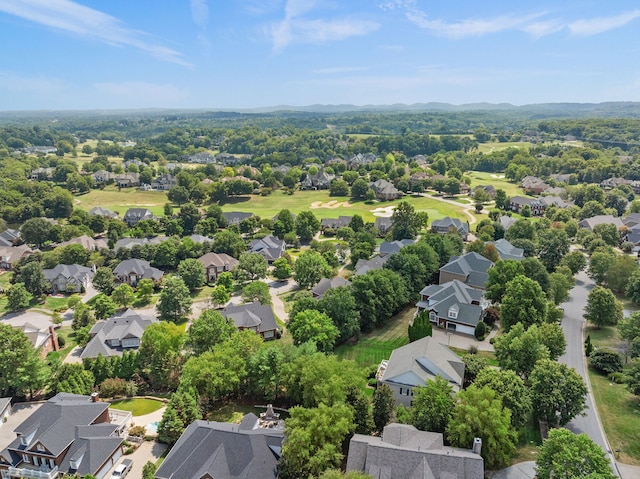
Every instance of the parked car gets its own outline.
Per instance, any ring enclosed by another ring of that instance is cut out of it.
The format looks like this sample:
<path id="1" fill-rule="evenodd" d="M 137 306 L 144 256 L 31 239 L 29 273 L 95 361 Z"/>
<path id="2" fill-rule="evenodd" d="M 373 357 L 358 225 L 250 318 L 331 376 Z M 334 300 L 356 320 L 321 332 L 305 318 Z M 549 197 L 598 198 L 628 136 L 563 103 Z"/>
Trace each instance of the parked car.
<path id="1" fill-rule="evenodd" d="M 128 474 L 131 469 L 132 465 L 132 460 L 128 459 L 124 459 L 114 470 L 111 475 L 110 479 L 122 479 Z"/>

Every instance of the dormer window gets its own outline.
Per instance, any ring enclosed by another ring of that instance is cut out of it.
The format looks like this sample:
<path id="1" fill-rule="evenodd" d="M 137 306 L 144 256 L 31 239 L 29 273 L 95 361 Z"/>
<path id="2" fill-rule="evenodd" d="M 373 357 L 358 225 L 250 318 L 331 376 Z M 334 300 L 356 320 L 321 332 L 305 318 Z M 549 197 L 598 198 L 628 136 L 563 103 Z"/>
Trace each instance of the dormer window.
<path id="1" fill-rule="evenodd" d="M 40 443 L 39 442 L 36 446 L 37 451 L 41 452 L 45 452 L 45 450 L 44 446 Z"/>
<path id="2" fill-rule="evenodd" d="M 448 317 L 453 319 L 457 319 L 458 315 L 459 308 L 456 306 L 452 306 L 448 311 Z"/>

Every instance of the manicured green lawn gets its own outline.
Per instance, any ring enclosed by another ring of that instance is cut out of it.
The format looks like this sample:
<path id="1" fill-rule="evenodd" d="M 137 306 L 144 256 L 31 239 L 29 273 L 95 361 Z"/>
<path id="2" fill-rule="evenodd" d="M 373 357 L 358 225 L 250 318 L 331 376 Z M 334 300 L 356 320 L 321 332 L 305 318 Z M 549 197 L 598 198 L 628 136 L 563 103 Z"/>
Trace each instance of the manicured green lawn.
<path id="1" fill-rule="evenodd" d="M 471 187 L 473 188 L 479 185 L 492 185 L 497 189 L 503 189 L 509 197 L 514 196 L 526 196 L 517 183 L 510 182 L 505 178 L 503 173 L 494 173 L 473 171 L 466 174 L 472 179 Z"/>
<path id="2" fill-rule="evenodd" d="M 587 324 L 585 330 L 585 337 L 590 336 L 593 345 L 599 347 L 617 347 L 622 340 L 616 327 L 605 326 L 599 329 L 591 324 Z"/>
<path id="3" fill-rule="evenodd" d="M 478 151 L 484 153 L 489 153 L 495 151 L 499 151 L 514 147 L 517 148 L 527 148 L 533 145 L 529 142 L 499 142 L 492 142 L 480 143 L 478 146 Z"/>
<path id="4" fill-rule="evenodd" d="M 75 334 L 71 327 L 72 326 L 64 326 L 56 329 L 56 333 L 59 338 L 64 338 L 65 344 L 63 348 L 58 351 L 60 359 L 64 359 L 71 351 L 76 345 L 77 347 L 77 342 L 75 338 Z"/>
<path id="5" fill-rule="evenodd" d="M 165 404 L 162 402 L 156 400 L 143 398 L 132 398 L 134 399 L 117 400 L 111 402 L 111 408 L 130 411 L 134 417 L 149 414 L 162 408 Z"/>
<path id="6" fill-rule="evenodd" d="M 406 344 L 409 342 L 408 337 L 407 330 L 409 322 L 416 308 L 410 305 L 393 318 L 384 326 L 368 334 L 363 334 L 357 344 L 342 345 L 336 348 L 334 352 L 340 359 L 350 359 L 355 361 L 360 367 L 368 367 L 379 364 L 384 359 L 389 359 L 390 355 L 393 350 Z"/>
<path id="7" fill-rule="evenodd" d="M 480 357 L 485 358 L 490 366 L 498 367 L 499 365 L 494 352 L 492 351 L 483 351 L 481 350 L 474 354 Z M 450 346 L 448 346 L 449 348 L 461 357 L 470 353 L 467 350 Z"/>
<path id="8" fill-rule="evenodd" d="M 127 209 L 134 207 L 142 207 L 147 208 L 157 215 L 162 215 L 164 204 L 168 202 L 167 196 L 166 192 L 158 191 L 142 191 L 135 188 L 126 188 L 118 191 L 117 187 L 110 185 L 103 190 L 97 189 L 92 190 L 88 193 L 73 197 L 77 207 L 88 211 L 94 207 L 99 206 L 118 212 L 123 217 Z"/>
<path id="9" fill-rule="evenodd" d="M 229 402 L 216 407 L 207 414 L 207 419 L 211 421 L 224 422 L 240 423 L 245 414 L 252 413 L 259 417 L 260 413 L 265 412 L 265 407 L 256 407 L 252 404 L 246 404 L 235 402 Z M 276 410 L 277 413 L 279 413 L 281 418 L 285 418 L 289 415 L 284 411 Z"/>
<path id="10" fill-rule="evenodd" d="M 613 383 L 603 376 L 590 370 L 589 374 L 593 392 L 603 426 L 610 444 L 613 450 L 620 450 L 619 458 L 621 462 L 640 466 L 640 399 L 629 392 L 624 384 L 617 384 Z"/>
<path id="11" fill-rule="evenodd" d="M 58 311 L 63 311 L 67 309 L 68 300 L 72 296 L 52 296 L 48 295 L 45 300 L 45 304 L 41 305 L 37 307 L 49 310 L 53 312 Z"/>

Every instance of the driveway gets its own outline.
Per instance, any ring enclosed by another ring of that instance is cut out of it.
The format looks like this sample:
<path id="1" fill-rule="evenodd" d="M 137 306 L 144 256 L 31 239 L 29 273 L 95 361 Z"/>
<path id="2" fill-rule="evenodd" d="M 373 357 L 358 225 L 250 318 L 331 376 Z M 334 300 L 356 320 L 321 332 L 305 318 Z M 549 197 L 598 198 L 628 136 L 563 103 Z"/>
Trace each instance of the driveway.
<path id="1" fill-rule="evenodd" d="M 139 479 L 143 477 L 142 472 L 145 464 L 149 461 L 153 462 L 155 464 L 157 461 L 167 449 L 167 445 L 154 441 L 144 441 L 130 456 L 123 456 L 130 458 L 133 462 L 131 470 L 128 476 L 133 479 Z"/>
<path id="2" fill-rule="evenodd" d="M 273 281 L 265 280 L 269 287 L 274 312 L 277 317 L 285 323 L 288 322 L 289 316 L 288 312 L 286 312 L 284 304 L 282 300 L 279 296 L 280 295 L 298 288 L 297 284 L 294 280 L 290 279 L 286 281 Z"/>
<path id="3" fill-rule="evenodd" d="M 6 423 L 0 423 L 0 451 L 4 450 L 17 436 L 13 431 L 32 414 L 40 408 L 43 402 L 33 402 L 29 403 L 18 403 L 13 406 L 12 414 L 9 417 Z"/>
<path id="4" fill-rule="evenodd" d="M 24 311 L 6 314 L 0 318 L 1 321 L 15 327 L 21 327 L 26 323 L 31 324 L 39 329 L 48 329 L 48 327 L 52 325 L 51 320 L 51 316 L 38 311 L 27 310 Z"/>

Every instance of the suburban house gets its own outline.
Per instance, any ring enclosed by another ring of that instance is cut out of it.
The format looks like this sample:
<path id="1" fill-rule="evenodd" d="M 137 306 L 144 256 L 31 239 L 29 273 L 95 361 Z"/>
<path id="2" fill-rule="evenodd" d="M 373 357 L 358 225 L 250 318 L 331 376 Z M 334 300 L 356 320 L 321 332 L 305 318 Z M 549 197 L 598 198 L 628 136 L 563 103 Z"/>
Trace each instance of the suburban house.
<path id="1" fill-rule="evenodd" d="M 151 279 L 155 282 L 159 281 L 165 273 L 155 267 L 151 267 L 149 262 L 145 260 L 135 259 L 129 259 L 121 262 L 117 265 L 113 272 L 116 280 L 115 282 L 128 284 L 133 287 L 135 287 L 141 279 Z"/>
<path id="2" fill-rule="evenodd" d="M 377 158 L 375 154 L 371 153 L 361 154 L 363 153 L 359 153 L 351 157 L 347 162 L 348 168 L 351 170 L 356 170 L 360 168 L 360 166 L 365 166 L 371 163 L 376 161 Z"/>
<path id="3" fill-rule="evenodd" d="M 51 180 L 53 175 L 54 169 L 56 168 L 49 167 L 41 168 L 37 168 L 31 171 L 30 178 L 32 180 Z"/>
<path id="4" fill-rule="evenodd" d="M 317 190 L 322 189 L 329 189 L 332 181 L 337 177 L 333 174 L 329 174 L 323 171 L 319 171 L 315 174 L 311 174 L 307 172 L 305 179 L 301 181 L 301 186 L 299 187 L 303 190 L 308 190 L 313 189 Z"/>
<path id="5" fill-rule="evenodd" d="M 481 190 L 487 193 L 492 200 L 495 199 L 497 189 L 492 185 L 479 185 L 472 189 L 475 192 L 479 190 Z"/>
<path id="6" fill-rule="evenodd" d="M 204 164 L 211 163 L 215 162 L 216 159 L 214 155 L 208 152 L 200 152 L 190 155 L 185 155 L 181 156 L 181 160 L 186 162 Z"/>
<path id="7" fill-rule="evenodd" d="M 619 230 L 625 226 L 621 218 L 610 215 L 599 215 L 581 220 L 578 224 L 579 227 L 587 229 L 592 232 L 594 227 L 600 224 L 614 224 L 618 230 Z"/>
<path id="8" fill-rule="evenodd" d="M 102 207 L 97 206 L 89 210 L 88 214 L 91 215 L 102 216 L 106 218 L 117 218 L 118 214 L 106 208 L 102 208 Z"/>
<path id="9" fill-rule="evenodd" d="M 469 233 L 469 222 L 463 222 L 457 218 L 445 217 L 438 220 L 434 220 L 431 224 L 431 230 L 440 234 L 446 234 L 452 231 L 456 231 L 464 241 L 466 241 Z"/>
<path id="10" fill-rule="evenodd" d="M 160 235 L 149 238 L 122 238 L 117 241 L 114 245 L 113 250 L 117 251 L 122 248 L 131 249 L 136 246 L 155 245 L 160 243 L 169 239 L 169 237 L 163 235 Z"/>
<path id="11" fill-rule="evenodd" d="M 493 244 L 501 260 L 508 260 L 506 259 L 519 260 L 517 261 L 524 259 L 524 249 L 515 247 L 507 240 L 502 238 L 494 242 L 495 241 L 491 241 L 485 242 L 485 245 Z"/>
<path id="12" fill-rule="evenodd" d="M 412 245 L 416 242 L 412 239 L 405 239 L 401 240 L 391 241 L 386 241 L 380 244 L 379 248 L 379 252 L 380 256 L 389 256 L 396 253 L 400 251 L 403 247 Z"/>
<path id="13" fill-rule="evenodd" d="M 484 479 L 484 462 L 481 456 L 482 439 L 475 437 L 471 449 L 454 448 L 444 445 L 443 434 L 418 430 L 412 425 L 393 423 L 385 426 L 381 437 L 355 434 L 350 441 L 346 470 L 363 472 L 376 479 Z"/>
<path id="14" fill-rule="evenodd" d="M 342 216 L 342 215 L 337 218 L 324 218 L 321 220 L 321 224 L 320 228 L 323 233 L 328 228 L 332 228 L 330 229 L 336 230 L 342 227 L 348 227 L 353 217 L 351 216 Z"/>
<path id="15" fill-rule="evenodd" d="M 4 397 L 0 399 L 0 428 L 3 423 L 7 421 L 12 411 L 11 397 Z"/>
<path id="16" fill-rule="evenodd" d="M 64 247 L 73 244 L 77 244 L 81 246 L 88 251 L 94 252 L 104 248 L 104 249 L 108 249 L 108 244 L 106 240 L 102 238 L 95 239 L 87 235 L 82 235 L 82 236 L 74 238 L 61 243 L 57 246 Z"/>
<path id="17" fill-rule="evenodd" d="M 0 246 L 0 268 L 6 270 L 11 270 L 14 264 L 24 257 L 31 255 L 34 251 L 26 245 L 21 245 L 19 246 Z"/>
<path id="18" fill-rule="evenodd" d="M 285 251 L 285 242 L 271 234 L 263 238 L 252 240 L 249 244 L 249 251 L 261 254 L 269 263 L 272 263 L 283 255 Z"/>
<path id="19" fill-rule="evenodd" d="M 627 228 L 632 229 L 639 225 L 640 225 L 640 213 L 632 213 L 621 219 L 623 223 Z"/>
<path id="20" fill-rule="evenodd" d="M 94 276 L 95 271 L 91 268 L 76 264 L 69 265 L 59 264 L 52 269 L 44 269 L 43 274 L 46 281 L 50 286 L 51 291 L 55 294 L 62 293 L 71 293 L 84 292 Z"/>
<path id="21" fill-rule="evenodd" d="M 123 437 L 119 436 L 131 415 L 117 415 L 121 422 L 111 422 L 114 411 L 109 409 L 109 403 L 95 401 L 95 397 L 84 396 L 66 393 L 59 393 L 44 403 L 15 429 L 16 439 L 0 452 L 0 473 L 2 478 L 56 479 L 61 474 L 77 475 L 81 477 L 92 475 L 102 479 L 122 455 Z"/>
<path id="22" fill-rule="evenodd" d="M 551 186 L 546 183 L 540 178 L 533 176 L 525 176 L 521 181 L 520 185 L 523 190 L 526 193 L 538 195 L 545 191 L 545 190 Z"/>
<path id="23" fill-rule="evenodd" d="M 628 180 L 624 178 L 618 177 L 613 177 L 604 180 L 600 182 L 599 186 L 604 189 L 612 189 L 618 186 L 623 185 L 631 185 L 633 181 L 632 180 Z"/>
<path id="24" fill-rule="evenodd" d="M 284 436 L 284 421 L 280 420 L 278 413 L 274 413 L 272 407 L 268 404 L 266 413 L 261 413 L 260 418 L 251 413 L 245 415 L 240 424 L 199 420 L 195 421 L 188 426 L 168 454 L 154 475 L 155 479 L 275 479 L 278 474 L 278 461 L 281 456 L 281 448 Z"/>
<path id="25" fill-rule="evenodd" d="M 271 305 L 263 305 L 259 301 L 238 305 L 229 304 L 221 313 L 228 321 L 233 323 L 239 331 L 250 329 L 261 335 L 265 340 L 274 339 L 276 338 L 277 327 L 274 314 Z"/>
<path id="26" fill-rule="evenodd" d="M 448 382 L 456 392 L 461 388 L 463 384 L 465 365 L 461 358 L 446 346 L 441 344 L 433 337 L 427 336 L 392 351 L 389 360 L 383 360 L 379 366 L 376 375 L 378 384 L 386 384 L 392 391 L 397 405 L 402 404 L 408 407 L 412 405 L 413 389 L 417 387 L 424 387 L 428 381 L 440 376 Z"/>
<path id="27" fill-rule="evenodd" d="M 128 309 L 120 314 L 103 321 L 99 321 L 94 324 L 89 333 L 90 339 L 81 354 L 80 358 L 94 358 L 101 355 L 105 357 L 112 356 L 120 356 L 126 350 L 131 350 L 139 348 L 142 336 L 146 328 L 150 325 L 157 322 L 157 319 L 153 317 L 143 317 L 138 312 Z"/>
<path id="28" fill-rule="evenodd" d="M 498 223 L 507 231 L 513 224 L 517 222 L 517 219 L 511 216 L 503 215 L 498 218 Z"/>
<path id="29" fill-rule="evenodd" d="M 238 263 L 238 260 L 224 253 L 216 253 L 210 252 L 197 259 L 203 264 L 206 274 L 207 282 L 211 283 L 215 283 L 219 275 L 224 272 L 229 272 L 233 270 Z"/>
<path id="30" fill-rule="evenodd" d="M 334 288 L 350 286 L 351 282 L 344 278 L 339 276 L 336 276 L 330 279 L 328 278 L 323 278 L 310 290 L 314 298 L 318 299 L 322 298 L 327 291 Z"/>
<path id="31" fill-rule="evenodd" d="M 484 311 L 488 304 L 483 298 L 483 294 L 481 290 L 470 287 L 457 280 L 443 284 L 426 286 L 420 293 L 420 299 L 417 303 L 416 316 L 425 310 L 429 315 L 430 322 L 435 325 L 448 331 L 457 332 L 470 335 L 474 335 L 476 325 L 483 319 Z"/>
<path id="32" fill-rule="evenodd" d="M 227 153 L 220 153 L 216 155 L 216 160 L 226 166 L 231 166 L 236 165 L 242 163 L 246 159 L 250 159 L 245 156 L 235 156 L 231 154 Z"/>
<path id="33" fill-rule="evenodd" d="M 403 193 L 396 188 L 393 184 L 388 181 L 383 179 L 379 179 L 377 181 L 369 183 L 369 187 L 375 192 L 377 199 L 384 201 L 389 201 L 394 200 L 403 195 Z"/>
<path id="34" fill-rule="evenodd" d="M 21 330 L 27 337 L 30 342 L 35 349 L 40 351 L 43 358 L 46 358 L 49 352 L 58 351 L 59 349 L 58 339 L 53 326 L 51 325 L 47 328 L 41 329 L 27 322 L 17 328 Z"/>
<path id="35" fill-rule="evenodd" d="M 560 197 L 554 196 L 546 196 L 537 198 L 518 196 L 510 197 L 510 209 L 517 213 L 521 213 L 523 208 L 527 205 L 530 207 L 532 216 L 543 216 L 547 207 L 554 206 L 561 208 L 566 208 L 568 205 Z"/>
<path id="36" fill-rule="evenodd" d="M 460 256 L 452 256 L 449 262 L 441 267 L 439 271 L 439 284 L 441 285 L 450 281 L 457 280 L 469 286 L 480 289 L 484 289 L 488 276 L 488 270 L 495 263 L 475 252 L 471 252 Z"/>
<path id="37" fill-rule="evenodd" d="M 242 221 L 251 217 L 255 215 L 253 213 L 241 212 L 223 212 L 222 215 L 226 220 L 229 225 L 239 225 L 241 221 Z"/>
<path id="38" fill-rule="evenodd" d="M 178 185 L 178 180 L 174 175 L 168 174 L 164 174 L 153 180 L 150 186 L 154 190 L 167 191 Z"/>
<path id="39" fill-rule="evenodd" d="M 140 184 L 139 177 L 139 173 L 131 172 L 124 172 L 126 173 L 119 174 L 115 176 L 114 181 L 118 188 L 129 188 L 141 185 Z"/>
<path id="40" fill-rule="evenodd" d="M 361 275 L 373 270 L 382 269 L 384 265 L 384 263 L 388 260 L 389 256 L 383 256 L 377 255 L 372 258 L 368 260 L 362 258 L 357 261 L 354 271 L 354 275 Z"/>
<path id="41" fill-rule="evenodd" d="M 139 221 L 143 220 L 156 219 L 152 212 L 148 209 L 144 208 L 129 208 L 126 212 L 122 220 L 130 227 L 135 226 Z"/>
<path id="42" fill-rule="evenodd" d="M 377 230 L 379 235 L 383 237 L 385 236 L 387 232 L 391 229 L 392 225 L 392 217 L 376 217 L 375 221 L 374 226 Z"/>
<path id="43" fill-rule="evenodd" d="M 14 229 L 9 228 L 0 233 L 0 246 L 8 246 L 8 247 L 17 245 L 21 240 L 21 235 L 19 231 Z"/>

